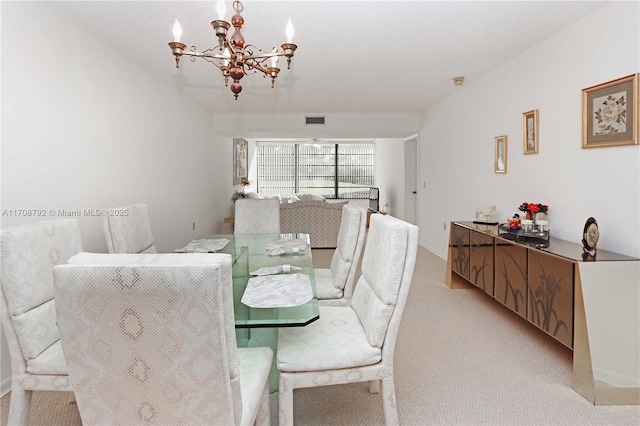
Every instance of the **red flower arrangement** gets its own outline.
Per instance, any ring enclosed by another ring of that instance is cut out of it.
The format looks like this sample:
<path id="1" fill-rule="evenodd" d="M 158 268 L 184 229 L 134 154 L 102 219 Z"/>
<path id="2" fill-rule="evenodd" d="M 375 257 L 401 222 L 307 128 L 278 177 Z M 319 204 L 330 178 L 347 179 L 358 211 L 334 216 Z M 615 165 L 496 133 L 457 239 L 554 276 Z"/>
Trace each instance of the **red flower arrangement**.
<path id="1" fill-rule="evenodd" d="M 524 212 L 529 213 L 532 215 L 536 213 L 542 213 L 546 214 L 549 208 L 548 205 L 546 205 L 539 203 L 530 203 L 524 202 L 519 206 L 519 210 Z"/>

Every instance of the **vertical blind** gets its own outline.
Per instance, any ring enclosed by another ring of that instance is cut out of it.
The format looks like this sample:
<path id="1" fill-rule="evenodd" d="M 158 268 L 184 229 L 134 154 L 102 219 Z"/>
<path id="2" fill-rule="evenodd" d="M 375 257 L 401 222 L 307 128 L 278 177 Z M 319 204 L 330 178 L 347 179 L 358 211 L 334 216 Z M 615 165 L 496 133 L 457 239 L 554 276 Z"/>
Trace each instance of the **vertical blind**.
<path id="1" fill-rule="evenodd" d="M 269 143 L 257 143 L 257 164 L 258 178 L 257 187 L 260 194 L 266 196 L 276 195 L 285 197 L 298 193 L 307 193 L 320 195 L 328 199 L 347 199 L 368 198 L 369 188 L 375 184 L 375 147 L 373 143 L 318 144 L 300 143 Z"/>

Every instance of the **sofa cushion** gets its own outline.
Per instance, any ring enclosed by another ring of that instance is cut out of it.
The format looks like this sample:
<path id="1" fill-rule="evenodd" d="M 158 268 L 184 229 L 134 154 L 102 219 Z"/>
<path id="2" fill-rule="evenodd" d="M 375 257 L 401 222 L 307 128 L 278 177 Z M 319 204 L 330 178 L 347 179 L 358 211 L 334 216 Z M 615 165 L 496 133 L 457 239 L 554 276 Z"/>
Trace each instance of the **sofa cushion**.
<path id="1" fill-rule="evenodd" d="M 305 233 L 310 235 L 311 248 L 336 248 L 342 215 L 342 207 L 350 201 L 332 203 L 324 201 L 297 201 L 299 202 L 280 204 L 280 229 L 282 233 Z"/>
<path id="2" fill-rule="evenodd" d="M 322 196 L 314 194 L 298 193 L 297 193 L 292 196 L 292 200 L 299 201 L 326 201 L 326 198 Z"/>

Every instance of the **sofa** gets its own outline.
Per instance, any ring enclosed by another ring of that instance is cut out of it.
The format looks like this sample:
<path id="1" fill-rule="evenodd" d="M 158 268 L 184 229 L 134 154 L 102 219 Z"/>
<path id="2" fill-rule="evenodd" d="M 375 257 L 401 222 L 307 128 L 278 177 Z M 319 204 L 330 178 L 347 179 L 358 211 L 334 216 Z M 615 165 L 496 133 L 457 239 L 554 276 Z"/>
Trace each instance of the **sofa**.
<path id="1" fill-rule="evenodd" d="M 342 207 L 350 201 L 330 202 L 319 200 L 301 200 L 287 203 L 280 204 L 280 227 L 282 233 L 306 233 L 310 235 L 310 243 L 312 248 L 335 248 L 337 245 L 337 240 L 341 222 L 342 212 Z"/>

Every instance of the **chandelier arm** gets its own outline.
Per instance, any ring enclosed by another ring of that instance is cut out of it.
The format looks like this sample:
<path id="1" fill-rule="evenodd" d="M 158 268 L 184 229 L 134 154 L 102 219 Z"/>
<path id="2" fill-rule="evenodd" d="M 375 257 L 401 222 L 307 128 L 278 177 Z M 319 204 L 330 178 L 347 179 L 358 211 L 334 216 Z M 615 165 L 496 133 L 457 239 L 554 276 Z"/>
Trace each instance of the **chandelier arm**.
<path id="1" fill-rule="evenodd" d="M 266 75 L 270 74 L 269 73 L 265 67 L 261 65 L 261 63 L 250 60 L 245 60 L 245 67 L 247 67 L 255 72 L 260 71 Z"/>
<path id="2" fill-rule="evenodd" d="M 247 44 L 245 47 L 245 58 L 252 59 L 266 59 L 274 57 L 286 56 L 285 55 L 284 51 L 279 51 L 277 47 L 273 47 L 269 53 L 251 44 Z M 254 48 L 258 52 L 262 53 L 254 53 Z"/>
<path id="3" fill-rule="evenodd" d="M 279 53 L 273 53 L 253 54 L 245 55 L 244 57 L 245 59 L 262 60 L 259 62 L 262 62 L 273 57 L 282 57 L 286 55 L 283 53 L 277 52 Z"/>
<path id="4" fill-rule="evenodd" d="M 228 60 L 229 60 L 229 57 L 218 54 L 214 54 L 202 52 L 189 52 L 185 51 L 182 55 L 189 56 L 207 58 L 213 59 Z"/>
<path id="5" fill-rule="evenodd" d="M 218 64 L 211 58 L 204 56 L 202 56 L 203 59 L 208 62 L 217 67 L 218 69 L 223 70 L 228 68 L 228 66 Z M 194 59 L 196 58 L 192 58 L 192 60 Z M 218 59 L 217 57 L 216 59 Z"/>

